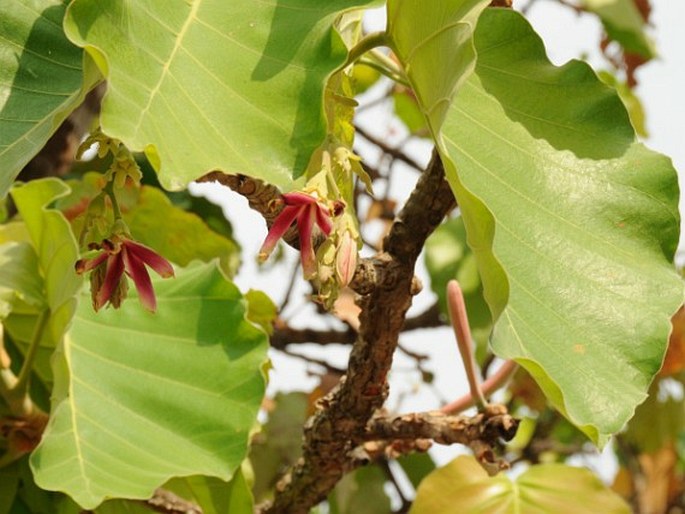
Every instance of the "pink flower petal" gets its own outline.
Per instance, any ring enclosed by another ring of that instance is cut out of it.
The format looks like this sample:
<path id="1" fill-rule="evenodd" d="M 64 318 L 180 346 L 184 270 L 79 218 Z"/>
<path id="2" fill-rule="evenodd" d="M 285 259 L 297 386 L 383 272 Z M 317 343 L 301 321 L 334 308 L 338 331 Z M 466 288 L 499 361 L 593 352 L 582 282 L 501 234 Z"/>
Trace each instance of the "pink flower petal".
<path id="1" fill-rule="evenodd" d="M 141 261 L 149 266 L 163 278 L 168 278 L 174 276 L 174 270 L 172 265 L 165 259 L 153 250 L 146 246 L 131 240 L 124 240 L 123 244 L 127 251 L 134 256 L 137 260 Z"/>
<path id="2" fill-rule="evenodd" d="M 295 219 L 300 216 L 303 208 L 302 206 L 286 206 L 276 218 L 268 233 L 266 238 L 259 252 L 259 259 L 263 261 L 270 255 L 276 245 L 277 241 L 281 238 L 290 227 Z"/>
<path id="3" fill-rule="evenodd" d="M 308 194 L 295 191 L 297 192 L 284 193 L 282 196 L 284 201 L 286 205 L 293 206 L 297 206 L 310 205 L 318 202 L 317 201 L 316 198 Z"/>
<path id="4" fill-rule="evenodd" d="M 131 251 L 129 245 L 125 245 L 122 254 L 126 272 L 133 280 L 139 295 L 140 302 L 146 309 L 152 312 L 156 312 L 156 300 L 154 290 L 148 273 L 143 262 Z"/>
<path id="5" fill-rule="evenodd" d="M 95 309 L 96 311 L 103 307 L 110 299 L 114 291 L 117 287 L 120 281 L 124 272 L 124 263 L 120 252 L 109 256 L 107 263 L 107 267 L 104 282 L 96 297 L 96 302 Z"/>
<path id="6" fill-rule="evenodd" d="M 333 229 L 333 224 L 331 220 L 327 209 L 322 208 L 317 205 L 316 212 L 316 222 L 319 227 L 327 237 Z"/>
<path id="7" fill-rule="evenodd" d="M 82 274 L 91 270 L 97 267 L 101 264 L 107 259 L 108 255 L 106 252 L 103 252 L 91 259 L 81 259 L 76 262 L 75 266 L 75 270 L 77 274 Z"/>
<path id="8" fill-rule="evenodd" d="M 310 206 L 304 210 L 298 218 L 298 227 L 300 247 L 301 259 L 305 279 L 311 277 L 316 273 L 316 259 L 312 243 L 312 231 L 316 218 L 317 210 L 315 206 Z"/>

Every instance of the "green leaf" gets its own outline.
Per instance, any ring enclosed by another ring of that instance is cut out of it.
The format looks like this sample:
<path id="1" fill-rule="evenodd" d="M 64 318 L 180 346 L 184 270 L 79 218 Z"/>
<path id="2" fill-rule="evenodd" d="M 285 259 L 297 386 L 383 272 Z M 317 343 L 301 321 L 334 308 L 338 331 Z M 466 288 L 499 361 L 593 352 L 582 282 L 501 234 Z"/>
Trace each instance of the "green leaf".
<path id="1" fill-rule="evenodd" d="M 413 93 L 408 88 L 400 87 L 395 89 L 392 95 L 395 113 L 399 119 L 403 122 L 411 134 L 424 133 L 427 129 L 426 120 L 414 97 Z"/>
<path id="2" fill-rule="evenodd" d="M 84 508 L 94 508 L 106 498 L 145 498 L 171 477 L 201 474 L 228 480 L 240 465 L 247 451 L 248 436 L 261 402 L 265 385 L 261 368 L 266 358 L 267 336 L 245 320 L 245 302 L 236 287 L 227 281 L 215 265 L 197 265 L 179 272 L 175 280 L 154 280 L 159 310 L 155 316 L 143 309 L 131 298 L 118 310 L 110 309 L 95 313 L 84 295 L 63 346 L 54 358 L 55 379 L 52 416 L 41 443 L 30 459 L 37 483 L 44 489 L 64 491 Z"/>
<path id="3" fill-rule="evenodd" d="M 19 172 L 44 145 L 61 123 L 82 101 L 84 94 L 96 81 L 96 74 L 92 66 L 86 68 L 85 77 L 82 66 L 83 52 L 67 40 L 62 29 L 62 22 L 66 2 L 59 0 L 7 0 L 0 11 L 0 125 L 0 198 L 4 197 Z"/>
<path id="4" fill-rule="evenodd" d="M 392 511 L 389 497 L 384 493 L 384 486 L 386 478 L 382 470 L 377 466 L 367 466 L 345 475 L 338 483 L 329 496 L 328 500 L 331 514 L 390 514 Z"/>
<path id="5" fill-rule="evenodd" d="M 420 0 L 389 0 L 387 4 L 388 31 L 393 49 L 403 66 L 413 86 L 419 105 L 427 118 L 434 135 L 438 133 L 455 92 L 459 86 L 473 70 L 475 59 L 472 37 L 478 17 L 482 11 L 488 4 L 489 0 L 445 0 L 430 3 Z"/>
<path id="6" fill-rule="evenodd" d="M 274 399 L 275 407 L 269 414 L 269 419 L 260 432 L 255 435 L 250 452 L 250 460 L 254 468 L 255 478 L 253 489 L 257 502 L 264 500 L 273 489 L 283 470 L 294 463 L 300 455 L 300 450 L 302 438 L 302 426 L 307 417 L 307 409 L 309 404 L 308 395 L 299 391 L 285 394 L 279 393 Z"/>
<path id="7" fill-rule="evenodd" d="M 323 89 L 328 76 L 346 60 L 347 50 L 331 24 L 342 11 L 370 4 L 376 0 L 291 0 L 287 2 L 226 2 L 222 0 L 163 3 L 150 0 L 124 3 L 114 0 L 76 0 L 70 4 L 65 21 L 65 32 L 74 43 L 85 48 L 101 68 L 108 81 L 108 89 L 102 105 L 101 124 L 104 132 L 123 141 L 133 151 L 144 151 L 159 173 L 164 188 L 179 189 L 206 172 L 215 169 L 252 176 L 286 188 L 305 170 L 312 152 L 324 139 Z"/>
<path id="8" fill-rule="evenodd" d="M 649 135 L 647 131 L 645 120 L 645 112 L 639 97 L 635 93 L 625 82 L 619 81 L 615 75 L 607 71 L 600 71 L 597 76 L 606 84 L 614 88 L 623 102 L 628 113 L 632 124 L 637 134 L 646 139 Z"/>
<path id="9" fill-rule="evenodd" d="M 605 514 L 629 514 L 632 510 L 618 495 L 605 486 L 589 470 L 557 464 L 551 464 L 532 466 L 513 482 L 503 474 L 490 478 L 472 456 L 460 456 L 444 467 L 438 469 L 423 480 L 409 514 L 451 514 L 457 512 L 464 512 L 484 514 L 571 514 L 595 512 Z"/>
<path id="10" fill-rule="evenodd" d="M 645 32 L 647 26 L 638 9 L 634 0 L 582 0 L 581 5 L 587 10 L 596 14 L 600 18 L 609 38 L 618 42 L 628 52 L 637 53 L 649 60 L 657 55 L 653 42 Z"/>
<path id="11" fill-rule="evenodd" d="M 678 190 L 676 175 L 670 160 L 638 144 L 621 101 L 584 63 L 572 62 L 558 69 L 547 60 L 541 40 L 518 13 L 505 9 L 489 9 L 481 16 L 475 38 L 478 60 L 476 72 L 458 93 L 443 126 L 444 146 L 441 151 L 448 179 L 457 197 L 467 229 L 469 243 L 477 257 L 487 300 L 497 320 L 492 337 L 493 350 L 502 358 L 514 358 L 534 376 L 554 405 L 596 442 L 602 444 L 606 436 L 620 430 L 646 396 L 646 390 L 662 362 L 670 326 L 670 316 L 682 302 L 683 289 L 671 263 L 679 235 Z"/>
<path id="12" fill-rule="evenodd" d="M 31 308 L 10 314 L 5 324 L 15 343 L 25 352 L 33 334 L 39 310 L 49 308 L 49 318 L 41 339 L 35 361 L 34 367 L 42 379 L 49 382 L 51 378 L 49 360 L 55 348 L 67 329 L 76 308 L 76 295 L 81 290 L 82 280 L 74 271 L 74 265 L 78 257 L 77 245 L 69 224 L 62 214 L 50 206 L 58 199 L 69 193 L 69 188 L 59 179 L 50 178 L 14 185 L 10 192 L 23 221 L 24 227 L 13 231 L 19 238 L 23 234 L 28 240 L 37 258 L 37 267 L 27 261 L 22 262 L 21 266 L 32 266 L 33 272 L 39 271 L 40 275 L 31 277 L 33 285 Z M 40 290 L 42 300 L 37 304 L 38 285 L 39 281 L 43 283 Z M 30 259 L 25 254 L 22 259 Z"/>
<path id="13" fill-rule="evenodd" d="M 656 381 L 650 389 L 650 394 L 646 401 L 637 408 L 634 416 L 629 422 L 623 437 L 642 452 L 649 453 L 654 452 L 676 441 L 679 435 L 685 427 L 685 399 L 668 396 L 660 398 L 664 392 L 660 390 L 661 381 Z"/>
<path id="14" fill-rule="evenodd" d="M 268 295 L 262 291 L 250 289 L 245 296 L 248 303 L 248 309 L 247 318 L 261 327 L 267 334 L 272 335 L 273 331 L 273 322 L 278 313 L 278 309 Z"/>
<path id="15" fill-rule="evenodd" d="M 421 453 L 417 452 L 401 456 L 397 460 L 398 463 L 402 468 L 414 488 L 417 488 L 423 479 L 437 467 L 428 453 Z"/>
<path id="16" fill-rule="evenodd" d="M 173 479 L 165 485 L 165 488 L 194 503 L 201 507 L 203 514 L 253 514 L 253 502 L 252 493 L 243 473 L 242 469 L 238 469 L 229 483 L 215 478 L 200 476 Z"/>
<path id="17" fill-rule="evenodd" d="M 0 468 L 0 514 L 10 514 L 12 506 L 16 496 L 19 483 L 19 470 L 17 465 L 5 466 L 7 467 Z"/>
<path id="18" fill-rule="evenodd" d="M 6 318 L 11 312 L 16 301 L 20 300 L 37 308 L 44 307 L 43 284 L 39 270 L 37 256 L 30 244 L 26 242 L 9 242 L 0 245 L 0 319 Z"/>
<path id="19" fill-rule="evenodd" d="M 143 242 L 172 262 L 184 266 L 196 259 L 206 262 L 218 257 L 221 268 L 228 277 L 234 276 L 240 264 L 240 256 L 238 247 L 232 240 L 218 234 L 209 228 L 202 218 L 195 214 L 187 212 L 173 205 L 163 192 L 154 187 L 142 186 L 136 204 L 124 214 L 124 219 L 129 226 L 133 237 Z"/>
<path id="20" fill-rule="evenodd" d="M 74 272 L 74 265 L 79 256 L 77 246 L 69 224 L 62 214 L 50 206 L 53 202 L 69 193 L 69 187 L 59 179 L 49 178 L 16 185 L 11 190 L 12 197 L 31 237 L 31 243 L 38 256 L 38 263 L 44 276 L 47 303 L 54 317 L 60 309 L 67 308 L 73 309 L 76 293 L 81 289 L 82 279 Z"/>
<path id="21" fill-rule="evenodd" d="M 490 312 L 483 296 L 483 289 L 475 257 L 468 245 L 463 219 L 459 217 L 447 221 L 438 227 L 431 236 L 427 239 L 425 247 L 425 264 L 431 280 L 431 288 L 438 297 L 441 312 L 447 315 L 446 288 L 448 282 L 453 279 L 458 280 L 463 292 L 471 328 L 489 328 L 492 323 Z"/>

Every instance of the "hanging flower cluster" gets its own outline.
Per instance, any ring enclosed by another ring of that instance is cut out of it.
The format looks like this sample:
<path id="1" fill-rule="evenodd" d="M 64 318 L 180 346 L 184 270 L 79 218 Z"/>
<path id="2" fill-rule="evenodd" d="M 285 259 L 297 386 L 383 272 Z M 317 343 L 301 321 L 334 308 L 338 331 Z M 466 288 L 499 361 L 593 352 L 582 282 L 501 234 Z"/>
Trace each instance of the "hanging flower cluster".
<path id="1" fill-rule="evenodd" d="M 109 302 L 114 308 L 118 308 L 127 295 L 128 287 L 126 275 L 132 279 L 138 292 L 141 304 L 148 310 L 152 312 L 156 312 L 156 300 L 153 287 L 146 266 L 150 267 L 162 277 L 166 278 L 174 276 L 173 266 L 165 259 L 151 249 L 122 235 L 116 235 L 103 240 L 101 244 L 94 243 L 90 245 L 91 249 L 100 251 L 95 257 L 77 260 L 75 267 L 76 272 L 80 274 L 91 271 L 91 292 L 93 307 L 97 311 Z"/>
<path id="2" fill-rule="evenodd" d="M 329 236 L 333 227 L 330 210 L 314 196 L 301 192 L 284 193 L 282 197 L 285 207 L 275 219 L 259 252 L 259 259 L 262 261 L 266 260 L 273 250 L 278 240 L 283 237 L 292 224 L 296 222 L 299 235 L 299 241 L 301 260 L 305 277 L 310 278 L 315 275 L 317 268 L 316 258 L 313 243 L 313 230 L 315 225 L 319 227 L 325 236 Z"/>

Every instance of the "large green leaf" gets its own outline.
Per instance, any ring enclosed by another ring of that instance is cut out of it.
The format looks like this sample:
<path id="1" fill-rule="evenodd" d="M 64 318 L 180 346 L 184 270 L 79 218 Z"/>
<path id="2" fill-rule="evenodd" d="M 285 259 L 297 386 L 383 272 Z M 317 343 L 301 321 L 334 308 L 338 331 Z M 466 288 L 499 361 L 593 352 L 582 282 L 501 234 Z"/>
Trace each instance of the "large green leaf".
<path id="1" fill-rule="evenodd" d="M 478 17 L 482 11 L 488 4 L 489 0 L 443 0 L 439 2 L 427 2 L 420 0 L 389 0 L 387 4 L 388 31 L 393 49 L 403 65 L 414 89 L 419 105 L 429 121 L 429 125 L 436 135 L 439 131 L 456 89 L 473 70 L 475 59 L 472 37 Z"/>
<path id="2" fill-rule="evenodd" d="M 0 16 L 0 198 L 5 196 L 12 182 L 23 167 L 42 147 L 59 125 L 82 100 L 84 89 L 95 83 L 94 69 L 88 68 L 86 83 L 83 91 L 84 73 L 82 67 L 82 50 L 69 42 L 62 31 L 62 21 L 66 2 L 59 0 L 8 0 L 3 2 Z"/>
<path id="3" fill-rule="evenodd" d="M 459 92 L 444 122 L 442 154 L 449 180 L 457 196 L 484 283 L 486 297 L 497 320 L 491 341 L 498 356 L 516 359 L 529 370 L 558 408 L 598 443 L 623 426 L 646 395 L 647 388 L 662 361 L 670 328 L 669 317 L 682 302 L 682 285 L 670 264 L 678 239 L 677 180 L 670 160 L 637 143 L 621 100 L 584 63 L 572 62 L 558 69 L 547 60 L 542 42 L 523 18 L 512 10 L 489 9 L 481 16 L 474 40 L 479 57 L 476 72 Z"/>
<path id="4" fill-rule="evenodd" d="M 618 495 L 605 486 L 589 470 L 557 464 L 551 464 L 532 466 L 514 481 L 502 474 L 491 478 L 471 456 L 460 456 L 447 465 L 430 474 L 421 484 L 409 514 L 451 514 L 457 512 L 485 514 L 575 514 L 582 513 L 629 514 L 632 510 Z"/>
<path id="5" fill-rule="evenodd" d="M 32 455 L 31 462 L 37 483 L 44 489 L 65 491 L 84 508 L 92 508 L 108 497 L 145 498 L 171 477 L 201 474 L 228 480 L 240 465 L 247 451 L 248 434 L 254 423 L 265 387 L 261 369 L 266 358 L 267 336 L 245 320 L 245 302 L 236 287 L 226 280 L 214 263 L 180 270 L 176 280 L 154 281 L 158 300 L 158 311 L 155 316 L 141 308 L 135 299 L 128 299 L 120 310 L 107 309 L 96 314 L 85 297 L 80 304 L 72 325 L 54 362 L 55 382 L 51 420 L 40 445 Z"/>
<path id="6" fill-rule="evenodd" d="M 347 50 L 331 24 L 341 11 L 369 4 L 376 0 L 298 0 L 234 2 L 219 0 L 184 2 L 76 0 L 69 7 L 65 23 L 66 33 L 75 44 L 86 48 L 108 78 L 108 90 L 103 102 L 101 120 L 103 130 L 109 135 L 121 139 L 131 150 L 144 150 L 159 172 L 161 182 L 166 188 L 178 189 L 207 171 L 215 169 L 246 174 L 286 187 L 305 170 L 312 151 L 324 140 L 323 90 L 328 76 L 345 61 Z"/>
<path id="7" fill-rule="evenodd" d="M 635 0 L 582 0 L 581 3 L 585 9 L 596 14 L 600 18 L 608 36 L 619 43 L 627 52 L 637 53 L 648 59 L 656 56 L 654 44 L 646 33 L 647 24 L 637 8 Z"/>
<path id="8" fill-rule="evenodd" d="M 14 230 L 18 237 L 27 237 L 32 249 L 34 264 L 30 264 L 31 258 L 26 255 L 16 257 L 22 259 L 21 265 L 26 271 L 30 269 L 41 274 L 30 278 L 33 282 L 32 293 L 25 310 L 13 313 L 6 319 L 6 327 L 19 347 L 25 349 L 32 338 L 39 311 L 49 308 L 49 318 L 41 339 L 34 366 L 42 379 L 50 381 L 49 359 L 72 319 L 76 306 L 76 296 L 81 289 L 82 279 L 74 272 L 74 265 L 78 257 L 77 245 L 69 224 L 62 214 L 50 206 L 58 199 L 68 194 L 69 188 L 59 179 L 48 178 L 14 186 L 10 192 L 23 221 L 24 230 Z M 37 296 L 40 292 L 41 297 L 40 304 Z"/>

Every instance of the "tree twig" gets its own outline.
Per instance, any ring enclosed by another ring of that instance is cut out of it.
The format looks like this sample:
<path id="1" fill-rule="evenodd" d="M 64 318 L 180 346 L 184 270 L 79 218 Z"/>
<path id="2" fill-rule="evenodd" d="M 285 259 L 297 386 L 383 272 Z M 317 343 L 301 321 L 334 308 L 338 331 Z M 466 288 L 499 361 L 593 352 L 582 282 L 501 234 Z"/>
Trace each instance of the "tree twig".
<path id="1" fill-rule="evenodd" d="M 361 308 L 359 333 L 352 349 L 346 374 L 335 389 L 317 403 L 317 412 L 305 423 L 303 456 L 278 483 L 272 503 L 262 506 L 261 511 L 270 513 L 306 514 L 312 506 L 322 501 L 349 467 L 352 457 L 350 453 L 364 437 L 367 422 L 376 410 L 382 406 L 388 394 L 387 378 L 396 346 L 412 296 L 421 289 L 414 275 L 414 266 L 426 239 L 456 202 L 444 176 L 444 170 L 436 152 L 431 162 L 419 179 L 415 188 L 384 241 L 384 250 L 373 258 L 361 260 L 351 286 L 361 297 L 358 302 Z"/>

